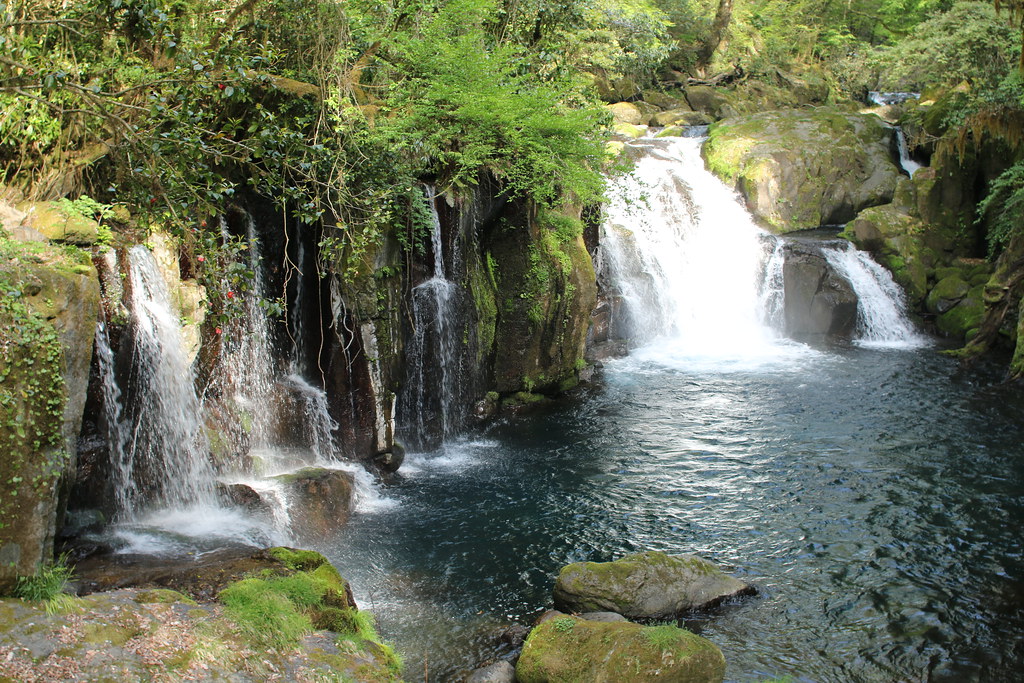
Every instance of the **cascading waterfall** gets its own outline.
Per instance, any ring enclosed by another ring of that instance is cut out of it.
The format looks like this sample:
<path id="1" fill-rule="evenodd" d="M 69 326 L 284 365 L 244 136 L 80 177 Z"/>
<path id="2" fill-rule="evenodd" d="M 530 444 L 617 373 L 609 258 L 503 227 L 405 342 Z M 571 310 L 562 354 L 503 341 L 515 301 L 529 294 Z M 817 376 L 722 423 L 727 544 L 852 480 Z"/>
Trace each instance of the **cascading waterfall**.
<path id="1" fill-rule="evenodd" d="M 899 156 L 899 162 L 902 169 L 911 177 L 923 166 L 911 158 L 905 133 L 901 127 L 897 127 L 896 132 Z"/>
<path id="2" fill-rule="evenodd" d="M 614 182 L 602 229 L 600 263 L 602 279 L 621 297 L 624 321 L 616 327 L 627 330 L 633 346 L 646 346 L 658 340 L 670 340 L 676 351 L 695 356 L 744 356 L 773 348 L 778 337 L 765 322 L 763 302 L 775 307 L 781 306 L 781 255 L 775 239 L 757 227 L 734 193 L 704 168 L 700 153 L 703 137 L 641 140 L 631 145 L 640 155 L 633 174 Z M 776 264 L 768 278 L 764 274 L 764 263 Z"/>
<path id="3" fill-rule="evenodd" d="M 222 358 L 223 380 L 237 407 L 245 412 L 251 425 L 250 438 L 254 445 L 261 446 L 268 440 L 274 412 L 271 404 L 274 385 L 274 369 L 276 364 L 271 351 L 270 322 L 262 305 L 266 297 L 266 287 L 262 264 L 262 253 L 253 218 L 245 214 L 248 263 L 252 276 L 250 291 L 237 294 L 242 297 L 243 317 L 232 322 Z"/>
<path id="4" fill-rule="evenodd" d="M 613 322 L 613 327 L 627 332 L 633 347 L 642 347 L 637 356 L 663 357 L 717 360 L 778 359 L 808 349 L 779 337 L 784 324 L 784 238 L 777 238 L 758 228 L 736 194 L 705 169 L 699 150 L 704 138 L 664 139 L 642 139 L 630 145 L 632 152 L 639 155 L 633 175 L 615 181 L 602 230 L 599 269 L 604 284 L 622 301 L 617 314 L 626 319 Z M 849 282 L 859 299 L 857 342 L 866 345 L 896 347 L 920 346 L 924 341 L 906 315 L 902 292 L 885 269 L 844 241 L 822 249 L 828 265 Z"/>
<path id="5" fill-rule="evenodd" d="M 437 210 L 435 189 L 428 185 L 425 192 L 432 219 L 431 242 L 434 269 L 431 277 L 413 289 L 413 323 L 415 327 L 408 354 L 413 371 L 408 409 L 414 426 L 414 439 L 419 446 L 428 443 L 434 434 L 442 440 L 452 435 L 455 429 L 457 371 L 453 365 L 458 363 L 459 353 L 456 318 L 458 284 L 447 279 L 440 219 Z"/>
<path id="6" fill-rule="evenodd" d="M 203 429 L 200 405 L 195 393 L 191 365 L 184 351 L 177 314 L 173 310 L 166 284 L 150 251 L 142 245 L 129 249 L 130 279 L 130 338 L 132 342 L 129 387 L 133 390 L 125 422 L 128 443 L 121 467 L 115 472 L 121 505 L 119 514 L 131 519 L 145 506 L 181 507 L 212 501 L 214 476 L 207 457 L 209 447 Z"/>
<path id="7" fill-rule="evenodd" d="M 850 283 L 858 297 L 857 320 L 857 343 L 868 346 L 915 348 L 926 344 L 927 340 L 919 334 L 907 316 L 903 292 L 886 269 L 877 263 L 866 253 L 855 248 L 850 243 L 838 242 L 824 248 L 823 253 L 830 266 Z"/>
<path id="8" fill-rule="evenodd" d="M 95 345 L 98 369 L 101 379 L 106 441 L 107 439 L 116 511 L 130 511 L 138 495 L 138 483 L 132 476 L 131 462 L 127 456 L 130 452 L 125 433 L 121 405 L 121 393 L 116 380 L 114 355 L 110 343 L 106 323 L 102 321 L 96 325 Z"/>

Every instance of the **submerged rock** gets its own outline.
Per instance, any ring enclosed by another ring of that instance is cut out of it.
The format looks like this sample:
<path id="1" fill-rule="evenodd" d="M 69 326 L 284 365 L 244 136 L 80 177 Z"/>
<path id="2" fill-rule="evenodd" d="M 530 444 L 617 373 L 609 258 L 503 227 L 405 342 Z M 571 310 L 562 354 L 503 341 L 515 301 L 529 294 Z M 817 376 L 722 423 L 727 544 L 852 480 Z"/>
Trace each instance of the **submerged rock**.
<path id="1" fill-rule="evenodd" d="M 544 683 L 558 681 L 586 681 L 590 683 L 608 683 L 652 681 L 684 681 L 690 683 L 718 682 L 724 680 L 725 660 L 719 648 L 709 641 L 686 630 L 670 625 L 648 627 L 628 622 L 604 622 L 590 621 L 556 612 L 549 612 L 531 633 L 516 666 L 516 678 L 521 683 Z"/>
<path id="2" fill-rule="evenodd" d="M 594 612 L 611 611 L 629 618 L 671 618 L 687 612 L 713 606 L 730 597 L 754 593 L 754 589 L 745 583 L 727 575 L 710 562 L 694 555 L 672 556 L 661 552 L 649 551 L 624 557 L 613 562 L 586 562 L 571 564 L 561 570 L 553 591 L 555 605 L 558 609 L 574 612 Z"/>

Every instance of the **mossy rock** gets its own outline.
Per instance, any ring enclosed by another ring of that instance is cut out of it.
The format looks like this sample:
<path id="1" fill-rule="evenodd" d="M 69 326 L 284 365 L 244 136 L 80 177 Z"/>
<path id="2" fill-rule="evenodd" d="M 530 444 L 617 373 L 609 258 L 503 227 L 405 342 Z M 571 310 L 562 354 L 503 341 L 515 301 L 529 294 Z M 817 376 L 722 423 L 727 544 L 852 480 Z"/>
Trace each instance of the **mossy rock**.
<path id="1" fill-rule="evenodd" d="M 691 86 L 686 89 L 686 99 L 692 109 L 696 112 L 702 112 L 715 119 L 737 115 L 737 110 L 733 105 L 727 92 L 721 89 L 709 86 Z"/>
<path id="2" fill-rule="evenodd" d="M 811 110 L 796 109 L 764 112 L 720 121 L 712 126 L 703 153 L 709 169 L 743 194 L 751 211 L 762 224 L 777 233 L 849 222 L 864 208 L 890 203 L 901 175 L 892 155 L 892 131 L 874 116 L 847 113 L 832 107 L 822 107 Z"/>
<path id="3" fill-rule="evenodd" d="M 688 612 L 713 606 L 729 598 L 753 593 L 754 589 L 745 583 L 727 575 L 711 562 L 693 555 L 672 556 L 655 550 L 626 556 L 613 562 L 584 562 L 567 565 L 560 572 L 553 591 L 555 608 L 573 612 L 614 612 L 629 618 L 672 618 Z"/>
<path id="4" fill-rule="evenodd" d="M 679 137 L 685 135 L 685 129 L 679 126 L 672 125 L 667 127 L 660 131 L 655 136 L 656 138 L 675 137 Z"/>
<path id="5" fill-rule="evenodd" d="M 91 246 L 97 243 L 99 236 L 99 224 L 95 221 L 75 213 L 65 211 L 56 202 L 35 202 L 31 203 L 20 204 L 17 208 L 27 214 L 27 221 L 29 226 L 43 235 L 50 240 L 82 246 Z"/>
<path id="6" fill-rule="evenodd" d="M 960 339 L 967 339 L 971 333 L 979 328 L 985 315 L 984 287 L 980 286 L 971 289 L 954 305 L 936 318 L 936 325 L 941 332 L 948 336 Z"/>
<path id="7" fill-rule="evenodd" d="M 971 290 L 970 284 L 962 279 L 959 271 L 953 269 L 942 269 L 946 271 L 954 270 L 953 273 L 946 273 L 930 291 L 926 300 L 926 307 L 929 312 L 936 314 L 944 314 L 959 304 L 968 294 Z"/>
<path id="8" fill-rule="evenodd" d="M 647 126 L 635 125 L 627 123 L 615 123 L 613 126 L 613 130 L 616 135 L 629 139 L 637 139 L 644 136 L 647 132 Z"/>
<path id="9" fill-rule="evenodd" d="M 654 122 L 660 126 L 683 126 L 706 125 L 711 123 L 712 119 L 707 115 L 701 112 L 696 112 L 686 109 L 677 109 L 659 113 L 654 116 Z"/>
<path id="10" fill-rule="evenodd" d="M 633 103 L 625 102 L 620 102 L 605 106 L 612 115 L 614 123 L 619 124 L 630 124 L 636 126 L 645 122 L 644 116 L 640 109 Z"/>
<path id="11" fill-rule="evenodd" d="M 692 110 L 685 98 L 685 95 L 681 92 L 674 94 L 667 93 L 655 90 L 645 90 L 641 92 L 642 100 L 663 110 L 675 110 L 679 109 L 688 110 Z"/>
<path id="12" fill-rule="evenodd" d="M 544 621 L 531 631 L 516 666 L 516 677 L 519 683 L 553 683 L 557 682 L 608 683 L 655 681 L 670 681 L 690 683 L 718 683 L 724 679 L 725 659 L 718 647 L 702 637 L 671 625 L 648 627 L 628 622 L 596 622 L 556 613 L 549 613 Z"/>

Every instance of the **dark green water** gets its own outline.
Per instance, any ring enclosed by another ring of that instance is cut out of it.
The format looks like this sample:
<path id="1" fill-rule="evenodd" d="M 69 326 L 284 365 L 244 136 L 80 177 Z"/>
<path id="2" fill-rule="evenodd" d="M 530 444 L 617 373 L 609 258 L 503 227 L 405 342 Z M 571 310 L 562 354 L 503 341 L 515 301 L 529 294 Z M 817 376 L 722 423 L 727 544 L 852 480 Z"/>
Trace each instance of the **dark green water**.
<path id="1" fill-rule="evenodd" d="M 722 648 L 728 662 L 727 681 L 758 681 L 787 674 L 799 681 L 1024 681 L 1024 394 L 982 371 L 960 372 L 955 363 L 931 350 L 777 348 L 778 353 L 734 361 L 686 359 L 660 349 L 609 364 L 597 389 L 538 414 L 495 425 L 482 435 L 431 454 L 412 455 L 404 477 L 385 491 L 394 506 L 355 517 L 327 553 L 353 583 L 362 606 L 376 611 L 380 630 L 406 653 L 408 680 L 459 680 L 463 672 L 495 653 L 494 631 L 512 620 L 527 623 L 550 602 L 552 579 L 561 565 L 578 560 L 607 560 L 641 548 L 706 555 L 759 589 L 761 594 L 687 622 Z"/>

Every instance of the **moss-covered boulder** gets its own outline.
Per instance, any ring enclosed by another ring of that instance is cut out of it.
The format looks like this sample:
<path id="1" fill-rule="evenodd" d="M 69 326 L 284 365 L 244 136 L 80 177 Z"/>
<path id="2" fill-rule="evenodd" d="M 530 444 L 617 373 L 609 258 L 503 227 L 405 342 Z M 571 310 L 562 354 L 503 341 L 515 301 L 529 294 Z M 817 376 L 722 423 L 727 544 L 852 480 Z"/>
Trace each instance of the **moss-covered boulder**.
<path id="1" fill-rule="evenodd" d="M 686 88 L 686 99 L 691 108 L 696 112 L 701 112 L 715 119 L 737 115 L 737 111 L 726 91 L 720 88 L 699 85 Z"/>
<path id="2" fill-rule="evenodd" d="M 637 125 L 626 123 L 615 123 L 613 126 L 613 130 L 616 135 L 628 139 L 636 139 L 644 136 L 647 132 L 647 127 L 643 125 Z"/>
<path id="3" fill-rule="evenodd" d="M 727 575 L 711 562 L 693 555 L 672 556 L 661 552 L 649 551 L 624 557 L 612 562 L 584 562 L 567 565 L 560 571 L 553 592 L 556 609 L 574 612 L 611 611 L 630 618 L 671 618 L 687 612 L 713 606 L 731 597 L 753 593 L 753 588 L 741 581 Z"/>
<path id="4" fill-rule="evenodd" d="M 926 299 L 926 306 L 928 311 L 934 314 L 944 314 L 959 304 L 968 294 L 971 290 L 970 284 L 962 279 L 957 271 L 941 279 L 931 290 Z"/>
<path id="5" fill-rule="evenodd" d="M 892 131 L 875 116 L 846 113 L 834 108 L 822 107 L 811 110 L 780 110 L 732 118 L 713 125 L 703 152 L 709 168 L 725 181 L 736 186 L 759 221 L 777 233 L 850 221 L 864 208 L 891 202 L 900 173 L 892 152 Z"/>
<path id="6" fill-rule="evenodd" d="M 95 245 L 99 237 L 99 226 L 96 221 L 66 209 L 54 202 L 33 202 L 18 205 L 17 209 L 27 214 L 24 223 L 53 241 L 62 242 L 82 246 Z"/>
<path id="7" fill-rule="evenodd" d="M 724 680 L 725 660 L 719 648 L 704 638 L 672 625 L 648 626 L 627 622 L 597 622 L 552 612 L 530 633 L 516 667 L 516 677 L 519 683 L 557 683 L 574 681 L 592 683 L 607 683 L 659 681 L 682 683 L 716 683 Z"/>
<path id="8" fill-rule="evenodd" d="M 951 337 L 967 341 L 971 339 L 980 327 L 985 315 L 984 286 L 976 286 L 963 291 L 962 295 L 953 303 L 951 299 L 936 298 L 944 310 L 936 317 L 936 327 L 944 334 Z M 959 293 L 962 281 L 956 284 Z M 945 288 L 946 279 L 940 283 Z"/>
<path id="9" fill-rule="evenodd" d="M 681 126 L 704 125 L 710 124 L 712 120 L 707 114 L 700 112 L 696 112 L 686 109 L 674 109 L 656 114 L 653 118 L 655 123 L 660 126 L 670 126 L 677 125 Z"/>
<path id="10" fill-rule="evenodd" d="M 66 499 L 65 484 L 73 478 L 76 445 L 85 403 L 99 302 L 99 282 L 87 254 L 71 248 L 55 249 L 44 243 L 16 244 L 0 239 L 0 450 L 5 455 L 0 461 L 0 587 L 9 588 L 16 575 L 30 575 L 51 558 L 54 536 Z"/>
<path id="11" fill-rule="evenodd" d="M 627 102 L 619 102 L 614 104 L 606 105 L 606 107 L 612 115 L 614 122 L 635 125 L 639 125 L 645 122 L 644 117 L 641 111 L 635 104 Z"/>
<path id="12" fill-rule="evenodd" d="M 929 278 L 931 273 L 946 257 L 946 244 L 933 232 L 926 232 L 921 220 L 902 211 L 892 204 L 864 209 L 846 227 L 843 234 L 859 248 L 868 251 L 893 274 L 894 279 L 906 291 L 909 301 L 915 306 L 923 301 L 929 290 Z"/>
<path id="13" fill-rule="evenodd" d="M 643 101 L 653 105 L 663 110 L 684 109 L 689 110 L 691 108 L 686 100 L 684 92 L 678 91 L 674 94 L 661 91 L 647 89 L 649 90 L 643 90 L 641 94 Z"/>
<path id="14" fill-rule="evenodd" d="M 183 592 L 162 588 L 126 588 L 48 604 L 0 599 L 0 678 L 7 680 L 83 680 L 98 681 L 199 680 L 264 681 L 268 680 L 385 682 L 400 680 L 400 661 L 389 646 L 379 640 L 368 614 L 355 608 L 347 584 L 319 552 L 274 547 L 250 558 L 250 571 L 225 580 L 215 599 L 197 600 Z"/>

